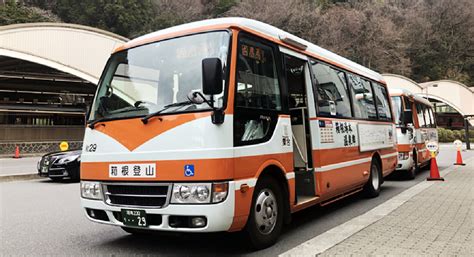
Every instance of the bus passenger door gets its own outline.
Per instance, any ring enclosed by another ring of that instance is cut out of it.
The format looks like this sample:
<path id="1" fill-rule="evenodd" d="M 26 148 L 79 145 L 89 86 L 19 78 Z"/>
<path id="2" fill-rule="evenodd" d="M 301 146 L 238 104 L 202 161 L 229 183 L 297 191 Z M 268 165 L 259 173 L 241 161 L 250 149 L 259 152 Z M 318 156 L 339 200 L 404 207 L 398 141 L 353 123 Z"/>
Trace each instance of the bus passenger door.
<path id="1" fill-rule="evenodd" d="M 300 203 L 315 197 L 315 186 L 312 159 L 311 132 L 310 134 L 308 108 L 308 100 L 306 86 L 306 76 L 309 76 L 307 60 L 303 59 L 304 56 L 297 55 L 283 54 L 288 92 L 288 102 L 290 114 L 292 132 L 294 169 L 295 171 L 297 203 Z M 289 52 L 289 50 L 284 50 L 284 52 Z"/>

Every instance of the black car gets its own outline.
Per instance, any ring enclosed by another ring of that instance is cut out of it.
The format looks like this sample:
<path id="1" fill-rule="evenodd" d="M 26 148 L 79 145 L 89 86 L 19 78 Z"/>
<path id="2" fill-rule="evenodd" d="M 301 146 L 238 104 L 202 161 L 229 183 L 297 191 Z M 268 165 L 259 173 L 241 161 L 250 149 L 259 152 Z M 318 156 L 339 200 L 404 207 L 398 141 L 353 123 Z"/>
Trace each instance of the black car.
<path id="1" fill-rule="evenodd" d="M 39 176 L 48 177 L 54 181 L 58 181 L 67 178 L 74 180 L 80 180 L 80 166 L 81 150 L 71 150 L 73 151 L 68 151 L 49 153 L 44 155 L 38 163 L 37 167 Z"/>

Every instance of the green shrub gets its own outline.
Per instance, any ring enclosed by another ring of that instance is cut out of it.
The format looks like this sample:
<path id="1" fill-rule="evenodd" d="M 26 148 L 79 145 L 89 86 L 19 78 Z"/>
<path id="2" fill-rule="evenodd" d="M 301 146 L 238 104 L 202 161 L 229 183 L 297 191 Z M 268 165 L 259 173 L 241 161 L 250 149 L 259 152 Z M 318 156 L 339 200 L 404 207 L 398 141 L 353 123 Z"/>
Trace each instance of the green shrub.
<path id="1" fill-rule="evenodd" d="M 438 128 L 438 138 L 439 142 L 446 142 L 451 143 L 455 140 L 460 140 L 464 142 L 465 142 L 465 131 L 463 130 L 453 130 L 442 128 Z M 469 137 L 471 142 L 473 142 L 474 140 L 474 130 L 470 130 L 469 133 Z"/>

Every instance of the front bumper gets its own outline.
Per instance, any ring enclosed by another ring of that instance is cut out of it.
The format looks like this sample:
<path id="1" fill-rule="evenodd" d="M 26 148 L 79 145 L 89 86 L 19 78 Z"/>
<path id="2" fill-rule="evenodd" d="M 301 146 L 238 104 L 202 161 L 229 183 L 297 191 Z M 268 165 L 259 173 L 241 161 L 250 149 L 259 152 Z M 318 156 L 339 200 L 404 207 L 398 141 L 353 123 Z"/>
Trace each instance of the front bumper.
<path id="1" fill-rule="evenodd" d="M 404 160 L 399 158 L 398 161 L 398 165 L 397 163 L 396 170 L 399 171 L 403 171 L 410 170 L 414 165 L 414 163 L 412 153 L 410 153 L 409 156 L 409 158 Z"/>
<path id="2" fill-rule="evenodd" d="M 81 203 L 87 218 L 92 221 L 105 224 L 120 226 L 126 226 L 117 218 L 117 214 L 121 212 L 122 209 L 137 209 L 144 210 L 147 215 L 161 215 L 161 224 L 157 225 L 150 225 L 145 228 L 139 227 L 142 229 L 161 231 L 188 232 L 211 232 L 228 231 L 232 224 L 234 215 L 235 201 L 235 183 L 229 180 L 229 191 L 226 200 L 217 204 L 170 204 L 163 208 L 155 208 L 125 207 L 108 205 L 102 200 L 93 200 L 81 198 Z M 178 228 L 170 226 L 169 217 L 172 216 L 203 216 L 207 218 L 207 223 L 205 227 L 197 228 L 188 228 L 180 227 Z M 93 218 L 87 213 L 87 209 L 100 210 L 105 211 L 108 220 Z"/>

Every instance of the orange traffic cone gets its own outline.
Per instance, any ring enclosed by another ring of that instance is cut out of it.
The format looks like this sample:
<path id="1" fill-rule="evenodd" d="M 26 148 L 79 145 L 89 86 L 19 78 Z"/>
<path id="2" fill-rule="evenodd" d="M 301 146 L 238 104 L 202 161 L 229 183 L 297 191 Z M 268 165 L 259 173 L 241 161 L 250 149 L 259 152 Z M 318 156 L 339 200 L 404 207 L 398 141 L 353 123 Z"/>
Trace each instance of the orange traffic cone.
<path id="1" fill-rule="evenodd" d="M 464 166 L 467 164 L 463 163 L 461 152 L 459 148 L 457 151 L 457 154 L 456 163 L 453 164 L 456 165 L 460 165 Z"/>
<path id="2" fill-rule="evenodd" d="M 432 180 L 440 181 L 444 181 L 444 178 L 440 177 L 439 171 L 436 159 L 436 154 L 433 152 L 432 151 L 431 158 L 430 173 L 430 177 L 427 178 L 428 181 L 434 181 Z"/>
<path id="3" fill-rule="evenodd" d="M 15 149 L 15 153 L 13 157 L 14 158 L 21 158 L 20 155 L 19 147 L 17 145 Z"/>

